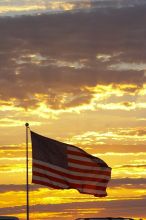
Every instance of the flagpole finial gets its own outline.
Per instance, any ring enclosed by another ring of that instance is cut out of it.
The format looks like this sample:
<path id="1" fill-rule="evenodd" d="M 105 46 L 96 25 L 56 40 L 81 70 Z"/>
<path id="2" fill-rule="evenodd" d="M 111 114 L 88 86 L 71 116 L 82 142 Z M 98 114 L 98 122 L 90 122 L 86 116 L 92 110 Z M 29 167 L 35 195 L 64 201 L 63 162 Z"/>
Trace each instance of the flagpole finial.
<path id="1" fill-rule="evenodd" d="M 26 123 L 25 126 L 28 127 L 29 127 L 29 123 Z"/>

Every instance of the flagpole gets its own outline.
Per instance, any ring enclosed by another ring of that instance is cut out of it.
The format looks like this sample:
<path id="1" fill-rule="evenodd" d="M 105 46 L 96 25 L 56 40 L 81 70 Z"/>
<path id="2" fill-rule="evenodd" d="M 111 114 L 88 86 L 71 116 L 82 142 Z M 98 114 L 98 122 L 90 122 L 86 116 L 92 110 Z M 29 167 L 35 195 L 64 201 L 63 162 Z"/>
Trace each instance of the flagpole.
<path id="1" fill-rule="evenodd" d="M 29 160 L 28 159 L 28 137 L 29 123 L 27 123 L 25 124 L 26 128 L 26 219 L 29 220 L 29 179 L 28 164 Z"/>

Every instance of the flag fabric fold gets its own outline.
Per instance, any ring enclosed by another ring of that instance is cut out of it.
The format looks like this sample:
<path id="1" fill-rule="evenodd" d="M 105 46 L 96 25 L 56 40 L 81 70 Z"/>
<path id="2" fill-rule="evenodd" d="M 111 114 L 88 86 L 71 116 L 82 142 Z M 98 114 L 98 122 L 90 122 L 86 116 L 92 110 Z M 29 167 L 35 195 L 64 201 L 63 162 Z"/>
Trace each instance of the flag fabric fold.
<path id="1" fill-rule="evenodd" d="M 110 179 L 111 175 L 111 168 L 102 160 L 89 154 L 83 150 L 77 147 L 48 138 L 31 131 L 32 149 L 32 181 L 33 183 L 42 185 L 56 189 L 77 189 L 80 193 L 91 194 L 98 197 L 103 197 L 107 195 L 106 191 L 107 185 Z"/>

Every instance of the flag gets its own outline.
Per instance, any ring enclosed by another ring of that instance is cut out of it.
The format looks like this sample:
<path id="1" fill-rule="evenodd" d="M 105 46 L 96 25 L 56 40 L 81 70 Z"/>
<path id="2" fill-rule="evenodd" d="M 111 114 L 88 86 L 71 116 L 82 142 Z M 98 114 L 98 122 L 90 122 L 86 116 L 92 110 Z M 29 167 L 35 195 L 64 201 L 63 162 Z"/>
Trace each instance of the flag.
<path id="1" fill-rule="evenodd" d="M 91 194 L 98 197 L 103 197 L 107 195 L 106 191 L 107 185 L 110 179 L 111 173 L 111 168 L 102 160 L 89 154 L 83 150 L 77 147 L 48 138 L 40 135 L 31 131 L 32 149 L 32 183 L 43 185 L 49 187 L 56 189 L 77 189 L 80 193 Z"/>

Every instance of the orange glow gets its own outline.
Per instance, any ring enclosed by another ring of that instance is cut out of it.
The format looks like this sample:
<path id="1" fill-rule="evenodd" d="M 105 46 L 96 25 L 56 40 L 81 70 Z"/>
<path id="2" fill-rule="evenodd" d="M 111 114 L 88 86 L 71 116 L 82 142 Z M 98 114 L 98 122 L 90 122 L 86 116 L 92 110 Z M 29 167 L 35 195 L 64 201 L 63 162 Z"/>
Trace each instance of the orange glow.
<path id="1" fill-rule="evenodd" d="M 29 123 L 30 130 L 47 137 L 79 147 L 88 153 L 105 161 L 112 170 L 111 179 L 107 188 L 107 197 L 102 198 L 80 193 L 76 189 L 56 190 L 41 186 L 32 184 L 32 150 L 30 132 L 28 136 L 29 185 L 30 191 L 30 220 L 75 220 L 76 218 L 118 216 L 137 219 L 146 219 L 145 205 L 146 201 L 146 62 L 146 46 L 144 37 L 146 33 L 145 23 L 146 17 L 146 3 L 140 1 L 88 0 L 2 0 L 0 4 L 0 29 L 2 33 L 0 37 L 0 156 L 0 192 L 1 196 L 0 215 L 16 215 L 22 220 L 26 220 L 26 123 Z"/>

